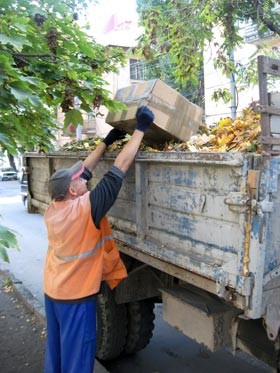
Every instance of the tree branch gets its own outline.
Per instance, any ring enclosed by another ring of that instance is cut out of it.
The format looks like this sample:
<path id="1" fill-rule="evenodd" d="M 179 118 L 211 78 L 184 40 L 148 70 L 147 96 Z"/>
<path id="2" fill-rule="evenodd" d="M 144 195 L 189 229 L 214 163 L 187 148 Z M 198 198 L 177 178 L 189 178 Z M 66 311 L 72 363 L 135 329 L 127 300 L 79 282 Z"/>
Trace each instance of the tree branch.
<path id="1" fill-rule="evenodd" d="M 15 57 L 39 57 L 43 58 L 48 57 L 56 57 L 52 54 L 44 54 L 28 53 L 14 53 L 13 51 L 12 55 Z"/>
<path id="2" fill-rule="evenodd" d="M 280 36 L 280 28 L 276 26 L 276 24 L 272 22 L 268 19 L 264 17 L 260 16 L 260 17 L 262 21 L 268 29 Z"/>
<path id="3" fill-rule="evenodd" d="M 259 16 L 261 20 L 268 29 L 277 34 L 280 35 L 280 28 L 278 27 L 277 27 L 276 23 L 275 23 L 266 17 L 265 18 L 264 11 L 263 6 L 262 6 L 260 1 L 258 1 L 257 10 Z"/>

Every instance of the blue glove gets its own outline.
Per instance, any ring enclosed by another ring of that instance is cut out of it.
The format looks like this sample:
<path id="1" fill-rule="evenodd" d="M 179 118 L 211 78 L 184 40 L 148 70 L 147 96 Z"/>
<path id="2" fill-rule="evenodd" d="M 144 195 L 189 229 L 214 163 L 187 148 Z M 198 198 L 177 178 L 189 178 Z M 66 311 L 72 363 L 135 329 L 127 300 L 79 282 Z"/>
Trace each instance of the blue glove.
<path id="1" fill-rule="evenodd" d="M 113 143 L 114 141 L 124 139 L 126 135 L 126 133 L 116 128 L 115 128 L 111 130 L 103 140 L 107 147 Z"/>
<path id="2" fill-rule="evenodd" d="M 154 117 L 154 115 L 152 111 L 148 108 L 144 106 L 143 106 L 139 108 L 138 109 L 136 113 L 136 118 L 137 122 L 136 129 L 141 131 L 145 133 L 149 126 L 153 123 Z"/>

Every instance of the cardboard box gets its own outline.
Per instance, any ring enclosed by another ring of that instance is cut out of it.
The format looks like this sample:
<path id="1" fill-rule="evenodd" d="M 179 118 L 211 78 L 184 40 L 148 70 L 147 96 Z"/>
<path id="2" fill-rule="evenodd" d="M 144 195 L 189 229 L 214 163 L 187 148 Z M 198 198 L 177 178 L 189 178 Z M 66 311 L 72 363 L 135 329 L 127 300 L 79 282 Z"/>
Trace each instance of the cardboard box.
<path id="1" fill-rule="evenodd" d="M 135 116 L 137 109 L 141 106 L 146 106 L 152 110 L 155 116 L 154 122 L 147 131 L 144 137 L 143 142 L 151 146 L 161 145 L 173 141 L 187 141 L 193 135 L 197 133 L 200 124 L 202 120 L 203 110 L 199 107 L 189 101 L 176 91 L 158 79 L 136 84 L 118 90 L 115 97 L 116 100 L 127 105 L 127 110 L 115 112 L 109 112 L 106 119 L 107 123 L 114 127 L 120 128 L 130 134 L 134 131 L 136 124 Z"/>

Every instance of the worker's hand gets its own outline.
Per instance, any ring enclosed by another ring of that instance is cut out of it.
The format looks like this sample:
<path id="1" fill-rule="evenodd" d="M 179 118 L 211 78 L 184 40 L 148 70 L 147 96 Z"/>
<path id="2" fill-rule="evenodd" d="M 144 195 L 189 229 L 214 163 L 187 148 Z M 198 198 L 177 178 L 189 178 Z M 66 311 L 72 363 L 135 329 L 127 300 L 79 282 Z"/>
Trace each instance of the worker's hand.
<path id="1" fill-rule="evenodd" d="M 111 130 L 104 139 L 103 141 L 107 147 L 113 143 L 114 142 L 118 140 L 119 140 L 123 139 L 126 135 L 126 133 L 116 128 L 115 128 Z"/>
<path id="2" fill-rule="evenodd" d="M 142 131 L 142 132 L 146 132 L 146 131 L 151 124 L 152 124 L 154 119 L 154 115 L 152 111 L 148 108 L 144 106 L 143 106 L 139 108 L 138 109 L 136 113 L 136 118 L 137 122 L 136 129 Z"/>

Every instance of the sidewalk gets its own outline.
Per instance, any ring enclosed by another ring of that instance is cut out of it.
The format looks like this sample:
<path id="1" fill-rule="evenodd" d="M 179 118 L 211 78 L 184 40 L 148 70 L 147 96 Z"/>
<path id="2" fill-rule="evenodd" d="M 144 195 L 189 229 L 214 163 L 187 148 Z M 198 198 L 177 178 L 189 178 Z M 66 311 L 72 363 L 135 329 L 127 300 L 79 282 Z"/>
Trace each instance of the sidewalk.
<path id="1" fill-rule="evenodd" d="M 45 313 L 44 308 L 41 304 L 29 291 L 29 290 L 8 271 L 0 271 L 0 350 L 1 372 L 6 373 L 38 373 L 43 372 L 45 348 L 45 339 L 46 335 L 45 326 Z M 94 373 L 109 373 L 96 359 Z"/>

